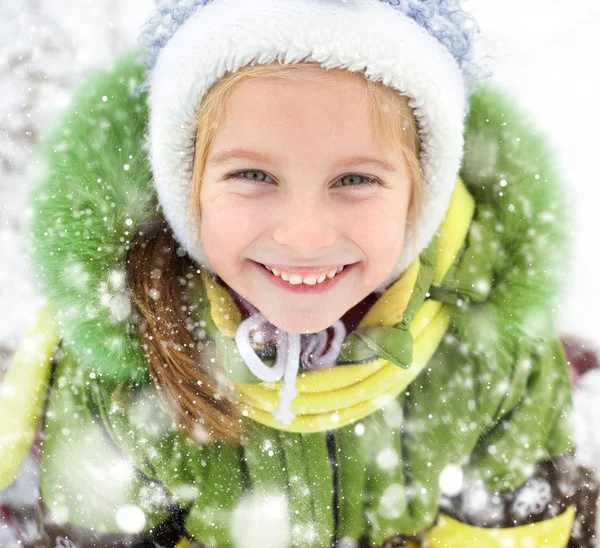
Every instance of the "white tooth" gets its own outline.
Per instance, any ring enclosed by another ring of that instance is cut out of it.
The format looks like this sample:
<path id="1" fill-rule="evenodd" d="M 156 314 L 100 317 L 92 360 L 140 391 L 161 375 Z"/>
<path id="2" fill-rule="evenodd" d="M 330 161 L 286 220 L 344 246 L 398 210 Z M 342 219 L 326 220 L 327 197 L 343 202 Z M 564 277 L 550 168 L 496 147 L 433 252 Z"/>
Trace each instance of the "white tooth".
<path id="1" fill-rule="evenodd" d="M 289 273 L 284 271 L 280 271 L 274 268 L 267 267 L 273 274 L 294 285 L 298 285 L 303 283 L 307 285 L 314 285 L 317 283 L 321 283 L 327 278 L 331 279 L 344 268 L 343 266 L 336 269 L 333 269 L 326 273 L 323 273 L 319 275 L 308 276 L 304 278 L 298 275 Z"/>
<path id="2" fill-rule="evenodd" d="M 293 285 L 298 285 L 302 283 L 302 277 L 294 274 L 289 277 L 289 282 Z M 283 277 L 283 273 L 282 276 L 283 280 L 284 278 Z"/>

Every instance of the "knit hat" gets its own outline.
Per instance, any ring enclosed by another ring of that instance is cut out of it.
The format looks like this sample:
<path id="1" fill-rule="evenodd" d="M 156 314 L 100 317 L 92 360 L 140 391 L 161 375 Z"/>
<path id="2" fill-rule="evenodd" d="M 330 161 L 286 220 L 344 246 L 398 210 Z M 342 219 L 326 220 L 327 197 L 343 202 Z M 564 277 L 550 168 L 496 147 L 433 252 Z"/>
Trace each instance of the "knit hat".
<path id="1" fill-rule="evenodd" d="M 315 62 L 326 68 L 340 67 L 352 71 L 364 70 L 367 77 L 374 81 L 380 81 L 410 98 L 409 104 L 417 120 L 422 144 L 420 160 L 423 186 L 416 225 L 407 224 L 403 251 L 394 269 L 378 289 L 383 290 L 395 280 L 427 246 L 439 227 L 447 210 L 462 158 L 464 121 L 473 84 L 481 77 L 482 69 L 473 64 L 473 39 L 477 31 L 474 21 L 460 6 L 460 0 L 167 0 L 159 4 L 156 15 L 149 21 L 140 38 L 146 54 L 139 61 L 147 67 L 147 80 L 139 89 L 149 91 L 150 120 L 147 137 L 154 182 L 162 208 L 176 238 L 193 259 L 215 273 L 204 252 L 199 235 L 191 221 L 192 173 L 197 113 L 203 97 L 212 85 L 228 72 L 233 72 L 248 64 Z M 412 244 L 417 229 L 416 249 Z"/>

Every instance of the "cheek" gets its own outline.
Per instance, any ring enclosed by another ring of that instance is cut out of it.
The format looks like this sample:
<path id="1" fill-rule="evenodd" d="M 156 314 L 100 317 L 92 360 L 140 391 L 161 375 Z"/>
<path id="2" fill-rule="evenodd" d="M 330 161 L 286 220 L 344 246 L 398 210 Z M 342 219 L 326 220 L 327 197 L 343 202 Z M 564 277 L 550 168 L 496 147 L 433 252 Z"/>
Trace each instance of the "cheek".
<path id="1" fill-rule="evenodd" d="M 218 264 L 228 263 L 234 260 L 239 256 L 239 252 L 259 233 L 262 216 L 253 211 L 247 200 L 232 196 L 222 196 L 214 198 L 203 203 L 200 230 L 200 235 L 204 249 L 212 265 L 216 268 Z"/>
<path id="2" fill-rule="evenodd" d="M 367 257 L 372 266 L 380 267 L 381 266 L 394 265 L 402 249 L 406 222 L 406 214 L 401 206 L 383 201 L 377 203 L 365 204 L 365 207 L 358 208 L 354 211 L 349 224 L 354 242 L 359 245 Z"/>

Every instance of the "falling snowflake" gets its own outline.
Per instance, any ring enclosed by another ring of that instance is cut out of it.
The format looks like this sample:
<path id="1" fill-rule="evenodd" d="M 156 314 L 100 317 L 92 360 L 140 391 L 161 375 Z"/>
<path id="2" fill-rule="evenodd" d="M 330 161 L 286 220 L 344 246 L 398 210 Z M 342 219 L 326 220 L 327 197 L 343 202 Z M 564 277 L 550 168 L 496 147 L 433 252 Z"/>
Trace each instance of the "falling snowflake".
<path id="1" fill-rule="evenodd" d="M 157 512 L 168 507 L 173 504 L 174 500 L 166 490 L 160 485 L 152 482 L 151 484 L 143 486 L 140 490 L 140 506 L 143 511 L 149 513 Z"/>
<path id="2" fill-rule="evenodd" d="M 118 273 L 113 272 L 110 277 L 108 282 L 101 282 L 98 287 L 99 301 L 100 305 L 108 309 L 110 313 L 110 320 L 114 323 L 125 320 L 131 313 L 131 302 L 125 291 L 121 278 Z"/>
<path id="3" fill-rule="evenodd" d="M 378 467 L 383 470 L 392 470 L 398 466 L 400 462 L 400 459 L 398 453 L 394 448 L 390 447 L 386 447 L 377 455 L 376 459 Z"/>
<path id="4" fill-rule="evenodd" d="M 231 533 L 235 546 L 242 548 L 254 548 L 258 546 L 265 548 L 283 548 L 291 545 L 292 533 L 292 525 L 290 521 L 288 502 L 286 494 L 276 492 L 270 493 L 262 493 L 256 492 L 244 496 L 234 510 L 231 522 Z M 265 515 L 270 518 L 265 520 Z"/>
<path id="5" fill-rule="evenodd" d="M 523 518 L 541 513 L 545 509 L 552 499 L 551 487 L 547 481 L 542 479 L 535 479 L 523 486 L 516 497 L 512 505 L 513 511 L 518 517 Z"/>
<path id="6" fill-rule="evenodd" d="M 77 289 L 82 290 L 87 289 L 90 278 L 90 274 L 86 272 L 83 264 L 79 262 L 73 262 L 65 267 L 63 271 L 65 276 L 64 277 L 66 282 Z"/>
<path id="7" fill-rule="evenodd" d="M 462 467 L 455 463 L 449 463 L 442 471 L 439 477 L 439 484 L 441 492 L 448 497 L 452 497 L 458 495 L 461 491 L 463 487 L 463 483 L 464 475 Z"/>
<path id="8" fill-rule="evenodd" d="M 142 509 L 138 506 L 130 504 L 125 504 L 118 508 L 115 514 L 115 519 L 122 532 L 136 534 L 141 532 L 144 528 L 146 524 L 146 516 Z"/>
<path id="9" fill-rule="evenodd" d="M 377 510 L 378 514 L 387 518 L 388 519 L 395 519 L 400 517 L 406 509 L 407 505 L 407 491 L 403 485 L 396 483 L 391 483 L 384 491 L 379 501 L 379 504 Z"/>

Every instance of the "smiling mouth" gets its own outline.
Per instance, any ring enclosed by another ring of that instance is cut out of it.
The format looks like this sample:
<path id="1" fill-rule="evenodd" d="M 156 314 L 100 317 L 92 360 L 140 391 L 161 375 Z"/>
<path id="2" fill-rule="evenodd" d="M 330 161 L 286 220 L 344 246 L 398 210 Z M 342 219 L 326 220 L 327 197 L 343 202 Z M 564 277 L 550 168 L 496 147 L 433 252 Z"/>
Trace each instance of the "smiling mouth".
<path id="1" fill-rule="evenodd" d="M 336 268 L 333 268 L 329 270 L 318 273 L 301 276 L 301 275 L 289 272 L 272 267 L 263 264 L 262 266 L 274 275 L 293 285 L 298 285 L 302 284 L 309 285 L 313 285 L 322 283 L 328 279 L 332 279 L 344 269 L 347 265 L 342 265 Z"/>
<path id="2" fill-rule="evenodd" d="M 288 287 L 307 288 L 313 285 L 315 289 L 328 287 L 344 274 L 353 266 L 358 263 L 343 265 L 333 268 L 329 270 L 318 273 L 301 276 L 300 275 L 288 272 L 253 261 L 256 265 L 260 267 L 270 275 L 273 280 Z"/>

